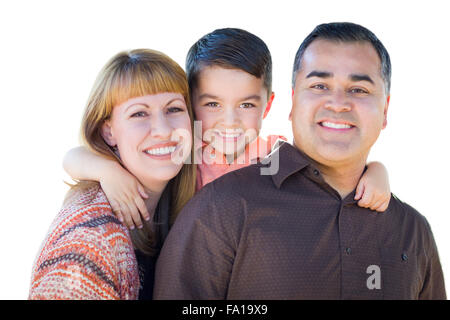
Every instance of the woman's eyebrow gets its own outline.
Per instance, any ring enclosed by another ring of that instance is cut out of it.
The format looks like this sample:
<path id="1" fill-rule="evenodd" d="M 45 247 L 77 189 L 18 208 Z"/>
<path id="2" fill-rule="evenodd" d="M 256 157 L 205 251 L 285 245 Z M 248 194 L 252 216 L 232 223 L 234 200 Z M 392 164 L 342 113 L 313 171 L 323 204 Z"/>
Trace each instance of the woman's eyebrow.
<path id="1" fill-rule="evenodd" d="M 177 100 L 179 100 L 181 102 L 185 103 L 183 99 L 179 98 L 174 98 L 170 100 L 166 103 L 166 106 Z"/>
<path id="2" fill-rule="evenodd" d="M 125 112 L 129 110 L 128 109 L 134 106 L 138 106 L 136 105 L 147 107 L 145 108 L 149 108 L 149 106 L 148 105 L 144 103 L 136 102 L 137 103 L 130 104 L 125 110 Z"/>

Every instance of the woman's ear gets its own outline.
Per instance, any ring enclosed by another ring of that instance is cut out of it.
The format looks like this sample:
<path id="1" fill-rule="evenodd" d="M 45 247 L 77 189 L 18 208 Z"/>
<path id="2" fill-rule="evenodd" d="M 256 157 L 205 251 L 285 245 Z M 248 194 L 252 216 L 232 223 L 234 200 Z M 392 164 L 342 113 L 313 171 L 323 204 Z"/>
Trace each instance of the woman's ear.
<path id="1" fill-rule="evenodd" d="M 110 120 L 105 120 L 101 128 L 101 134 L 103 138 L 108 145 L 112 147 L 114 147 L 118 144 L 113 136 Z"/>

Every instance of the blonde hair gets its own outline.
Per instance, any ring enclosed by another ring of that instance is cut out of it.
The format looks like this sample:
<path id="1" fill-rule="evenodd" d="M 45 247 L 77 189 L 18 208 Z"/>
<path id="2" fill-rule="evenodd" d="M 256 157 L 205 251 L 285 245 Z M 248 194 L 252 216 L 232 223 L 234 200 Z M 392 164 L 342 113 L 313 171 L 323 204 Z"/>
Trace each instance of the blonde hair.
<path id="1" fill-rule="evenodd" d="M 99 73 L 89 97 L 82 120 L 80 134 L 81 143 L 93 152 L 99 155 L 118 162 L 122 164 L 121 160 L 104 140 L 101 134 L 101 128 L 105 120 L 109 119 L 112 113 L 113 107 L 131 98 L 141 96 L 166 92 L 179 93 L 183 95 L 191 121 L 191 126 L 193 131 L 193 114 L 189 95 L 189 91 L 185 72 L 177 63 L 163 53 L 148 49 L 138 49 L 134 50 L 121 52 L 112 57 Z M 176 217 L 186 203 L 195 194 L 195 180 L 196 168 L 194 164 L 184 164 L 177 176 L 167 185 L 170 189 L 170 223 L 173 223 Z M 153 255 L 156 251 L 156 241 L 153 226 L 144 223 L 144 228 L 132 231 L 131 234 L 134 247 L 146 254 Z M 81 191 L 100 184 L 86 181 L 79 181 L 70 189 L 66 201 L 74 191 Z M 191 157 L 193 154 L 193 149 L 191 149 Z"/>

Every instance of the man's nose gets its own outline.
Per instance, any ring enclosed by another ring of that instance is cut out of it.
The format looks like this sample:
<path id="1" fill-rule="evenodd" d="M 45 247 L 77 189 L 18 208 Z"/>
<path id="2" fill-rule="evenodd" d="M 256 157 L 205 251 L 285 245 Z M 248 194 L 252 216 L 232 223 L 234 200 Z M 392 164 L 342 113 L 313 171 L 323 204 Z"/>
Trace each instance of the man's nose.
<path id="1" fill-rule="evenodd" d="M 171 135 L 173 130 L 166 116 L 163 112 L 159 112 L 154 114 L 151 120 L 151 136 L 153 137 L 165 139 L 170 138 Z"/>
<path id="2" fill-rule="evenodd" d="M 352 108 L 352 104 L 350 100 L 346 94 L 345 91 L 341 90 L 334 90 L 327 101 L 325 105 L 325 108 L 331 110 L 335 112 L 347 112 L 351 110 Z"/>

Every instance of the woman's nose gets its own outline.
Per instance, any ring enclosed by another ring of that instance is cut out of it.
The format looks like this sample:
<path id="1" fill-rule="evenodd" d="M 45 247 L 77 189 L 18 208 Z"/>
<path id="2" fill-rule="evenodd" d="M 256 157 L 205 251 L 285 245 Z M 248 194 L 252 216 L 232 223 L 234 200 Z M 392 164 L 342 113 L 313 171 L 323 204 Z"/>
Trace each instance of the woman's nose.
<path id="1" fill-rule="evenodd" d="M 163 112 L 159 112 L 155 114 L 154 115 L 151 120 L 151 136 L 164 139 L 168 139 L 171 136 L 173 129 L 168 120 L 166 116 Z"/>

